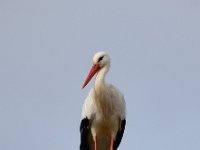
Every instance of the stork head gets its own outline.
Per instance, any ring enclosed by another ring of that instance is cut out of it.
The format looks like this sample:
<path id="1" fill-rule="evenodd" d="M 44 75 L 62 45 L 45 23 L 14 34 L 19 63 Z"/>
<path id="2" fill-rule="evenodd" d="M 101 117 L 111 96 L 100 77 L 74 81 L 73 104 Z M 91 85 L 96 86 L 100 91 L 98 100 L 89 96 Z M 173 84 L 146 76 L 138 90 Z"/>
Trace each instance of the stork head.
<path id="1" fill-rule="evenodd" d="M 106 52 L 102 51 L 98 52 L 94 55 L 93 60 L 93 64 L 95 65 L 99 65 L 100 68 L 104 67 L 105 65 L 109 65 L 110 64 L 110 60 L 109 56 Z"/>
<path id="2" fill-rule="evenodd" d="M 103 68 L 107 66 L 109 69 L 110 64 L 110 60 L 109 56 L 106 52 L 102 51 L 98 52 L 94 55 L 93 60 L 93 65 L 84 83 L 82 87 L 82 89 L 86 86 L 95 74 Z"/>

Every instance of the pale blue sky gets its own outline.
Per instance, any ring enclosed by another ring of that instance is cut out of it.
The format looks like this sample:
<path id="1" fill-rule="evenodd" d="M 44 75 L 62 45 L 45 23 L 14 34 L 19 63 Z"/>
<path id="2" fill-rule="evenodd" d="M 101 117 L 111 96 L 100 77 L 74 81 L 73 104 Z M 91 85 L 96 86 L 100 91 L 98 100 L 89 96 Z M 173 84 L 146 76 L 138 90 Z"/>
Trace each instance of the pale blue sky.
<path id="1" fill-rule="evenodd" d="M 100 50 L 105 50 L 111 55 L 111 69 L 107 77 L 107 81 L 117 86 L 124 93 L 127 105 L 127 124 L 123 140 L 120 146 L 119 150 L 200 150 L 200 47 L 200 0 L 169 0 L 165 1 L 159 0 L 103 0 L 99 1 L 89 0 L 79 1 L 59 0 L 55 1 L 49 0 L 0 0 L 0 150 L 74 150 L 79 148 L 79 131 L 80 115 L 84 99 L 92 85 L 92 81 L 84 90 L 80 88 L 91 66 L 94 53 Z"/>

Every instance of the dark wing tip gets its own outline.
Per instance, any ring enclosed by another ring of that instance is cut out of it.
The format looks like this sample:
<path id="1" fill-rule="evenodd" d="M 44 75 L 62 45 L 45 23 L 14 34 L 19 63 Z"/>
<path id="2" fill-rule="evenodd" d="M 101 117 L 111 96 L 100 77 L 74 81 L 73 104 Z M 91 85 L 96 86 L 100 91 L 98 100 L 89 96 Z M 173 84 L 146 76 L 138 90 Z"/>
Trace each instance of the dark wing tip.
<path id="1" fill-rule="evenodd" d="M 82 119 L 80 126 L 80 131 L 81 137 L 80 135 L 81 140 L 80 138 L 81 141 L 80 146 L 80 150 L 89 150 L 89 146 L 88 139 L 89 127 L 88 129 L 89 125 L 89 120 L 86 116 L 86 118 Z"/>
<path id="2" fill-rule="evenodd" d="M 118 149 L 116 148 L 118 148 L 120 144 L 124 133 L 126 122 L 125 118 L 123 121 L 122 119 L 121 126 L 121 130 L 120 130 L 117 132 L 116 139 L 115 138 L 113 149 L 116 150 Z"/>

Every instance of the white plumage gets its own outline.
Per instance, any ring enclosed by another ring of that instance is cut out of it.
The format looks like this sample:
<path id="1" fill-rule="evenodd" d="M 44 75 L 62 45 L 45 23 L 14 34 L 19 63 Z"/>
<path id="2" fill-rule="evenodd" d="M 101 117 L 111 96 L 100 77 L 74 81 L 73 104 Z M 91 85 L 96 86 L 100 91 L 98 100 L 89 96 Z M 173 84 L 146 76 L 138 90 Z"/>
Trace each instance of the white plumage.
<path id="1" fill-rule="evenodd" d="M 85 100 L 82 111 L 81 118 L 82 120 L 80 129 L 81 133 L 81 142 L 80 149 L 83 150 L 113 150 L 117 149 L 121 141 L 123 134 L 125 126 L 126 120 L 125 121 L 126 115 L 126 108 L 123 94 L 114 86 L 105 82 L 105 76 L 108 71 L 110 67 L 110 58 L 106 52 L 99 52 L 94 55 L 93 60 L 93 66 L 89 74 L 84 83 L 82 88 L 84 88 L 94 75 L 96 74 L 96 77 L 94 87 L 90 91 L 88 95 Z"/>

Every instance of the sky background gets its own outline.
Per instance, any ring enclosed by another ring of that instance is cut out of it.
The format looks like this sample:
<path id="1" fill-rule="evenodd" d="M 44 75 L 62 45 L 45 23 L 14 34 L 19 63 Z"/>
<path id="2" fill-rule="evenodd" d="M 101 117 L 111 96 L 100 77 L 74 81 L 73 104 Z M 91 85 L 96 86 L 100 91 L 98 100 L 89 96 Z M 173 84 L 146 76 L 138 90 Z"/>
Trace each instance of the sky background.
<path id="1" fill-rule="evenodd" d="M 124 93 L 127 106 L 127 124 L 123 140 L 118 150 L 200 150 L 200 144 L 200 17 L 200 0 L 192 0 L 102 0 L 98 1 L 90 0 L 55 0 L 0 0 L 0 150 L 74 150 L 79 149 L 79 130 L 80 116 L 84 99 L 92 86 L 93 80 L 83 91 L 81 87 L 92 64 L 92 57 L 98 50 L 106 50 L 111 56 L 111 69 L 107 76 L 107 82 L 114 84 Z"/>

